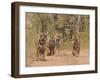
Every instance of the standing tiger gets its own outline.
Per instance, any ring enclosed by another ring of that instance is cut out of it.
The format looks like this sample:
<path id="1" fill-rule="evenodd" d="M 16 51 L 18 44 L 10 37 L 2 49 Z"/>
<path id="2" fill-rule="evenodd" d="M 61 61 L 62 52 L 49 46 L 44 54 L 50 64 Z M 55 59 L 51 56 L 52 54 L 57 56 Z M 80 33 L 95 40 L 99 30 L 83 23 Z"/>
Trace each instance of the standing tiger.
<path id="1" fill-rule="evenodd" d="M 46 34 L 45 33 L 41 33 L 38 43 L 38 49 L 39 59 L 44 61 L 45 60 L 45 56 L 46 44 Z"/>
<path id="2" fill-rule="evenodd" d="M 48 43 L 48 51 L 47 56 L 50 56 L 55 54 L 55 40 L 54 36 L 51 36 Z"/>
<path id="3" fill-rule="evenodd" d="M 79 42 L 78 38 L 75 37 L 73 44 L 73 48 L 72 55 L 75 56 L 79 56 L 80 50 L 80 40 Z"/>
<path id="4" fill-rule="evenodd" d="M 61 42 L 60 35 L 56 35 L 55 41 L 56 49 L 56 53 L 59 54 L 60 52 L 60 45 L 61 47 L 60 42 Z"/>

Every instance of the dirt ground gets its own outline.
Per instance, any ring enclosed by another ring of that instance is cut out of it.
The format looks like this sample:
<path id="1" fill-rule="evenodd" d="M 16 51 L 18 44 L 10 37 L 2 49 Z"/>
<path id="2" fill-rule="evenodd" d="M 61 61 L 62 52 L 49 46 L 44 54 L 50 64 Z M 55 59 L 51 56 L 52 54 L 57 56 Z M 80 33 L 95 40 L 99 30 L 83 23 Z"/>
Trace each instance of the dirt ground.
<path id="1" fill-rule="evenodd" d="M 66 50 L 68 51 L 61 51 L 59 52 L 61 53 L 50 56 L 46 56 L 46 61 L 39 61 L 41 60 L 37 61 L 33 60 L 35 59 L 30 60 L 30 63 L 25 67 L 31 67 L 44 66 L 57 66 L 70 65 L 76 65 L 85 64 L 89 64 L 89 53 L 87 49 L 84 49 L 83 51 L 82 49 L 78 57 L 73 56 L 71 51 Z"/>

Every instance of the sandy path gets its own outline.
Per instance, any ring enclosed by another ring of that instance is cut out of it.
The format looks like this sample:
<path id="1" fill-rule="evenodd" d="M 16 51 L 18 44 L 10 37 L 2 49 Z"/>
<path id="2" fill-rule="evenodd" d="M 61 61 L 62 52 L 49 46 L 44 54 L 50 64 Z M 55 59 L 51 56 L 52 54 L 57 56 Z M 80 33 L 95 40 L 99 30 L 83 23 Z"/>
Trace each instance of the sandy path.
<path id="1" fill-rule="evenodd" d="M 81 50 L 80 55 L 78 57 L 72 56 L 71 51 L 67 51 L 69 50 L 65 51 L 60 51 L 60 53 L 58 54 L 56 54 L 52 56 L 46 56 L 46 61 L 37 61 L 31 60 L 31 63 L 27 66 L 30 67 L 43 66 L 56 66 L 67 65 L 71 65 L 84 64 L 88 64 L 89 62 L 89 55 L 88 50 Z"/>

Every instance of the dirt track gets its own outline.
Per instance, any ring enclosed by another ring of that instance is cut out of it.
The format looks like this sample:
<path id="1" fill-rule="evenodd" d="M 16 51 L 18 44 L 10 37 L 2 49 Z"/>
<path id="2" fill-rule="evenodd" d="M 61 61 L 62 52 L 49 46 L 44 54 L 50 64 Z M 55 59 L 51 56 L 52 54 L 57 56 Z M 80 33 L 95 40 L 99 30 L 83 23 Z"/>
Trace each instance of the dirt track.
<path id="1" fill-rule="evenodd" d="M 27 66 L 30 67 L 43 66 L 55 66 L 68 65 L 75 65 L 79 64 L 77 65 L 82 64 L 89 64 L 89 55 L 88 50 L 81 50 L 80 55 L 78 57 L 72 56 L 71 51 L 60 51 L 60 53 L 58 54 L 56 54 L 52 56 L 46 56 L 46 61 L 39 61 L 31 60 L 30 64 Z"/>

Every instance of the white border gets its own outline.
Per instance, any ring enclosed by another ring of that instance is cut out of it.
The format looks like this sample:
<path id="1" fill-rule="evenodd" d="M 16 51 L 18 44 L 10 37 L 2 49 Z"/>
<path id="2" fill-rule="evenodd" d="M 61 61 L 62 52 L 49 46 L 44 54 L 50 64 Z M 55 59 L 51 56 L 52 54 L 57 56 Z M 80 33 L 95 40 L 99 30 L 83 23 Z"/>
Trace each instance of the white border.
<path id="1" fill-rule="evenodd" d="M 20 66 L 19 66 L 20 68 L 20 74 L 34 74 L 43 73 L 47 73 L 62 72 L 69 72 L 78 71 L 82 71 L 95 70 L 95 42 L 94 44 L 95 40 L 95 11 L 93 10 L 77 9 L 68 8 L 64 9 L 66 8 L 59 8 L 45 7 L 29 6 L 20 6 L 20 14 L 19 12 L 20 16 L 19 14 L 20 19 L 19 17 L 20 21 L 20 27 L 19 25 L 20 31 L 20 39 L 19 37 L 20 41 L 19 40 L 20 44 L 20 47 L 19 45 L 20 50 L 19 54 L 20 58 L 19 56 L 20 62 L 19 61 Z M 26 68 L 25 65 L 25 12 L 34 12 L 49 13 L 54 13 L 69 14 L 77 14 L 90 15 L 90 46 L 89 44 L 90 48 L 90 64 L 84 65 L 76 65 L 72 66 L 74 65 L 62 66 L 46 67 L 35 67 L 31 68 L 33 67 L 29 68 L 31 67 Z"/>

